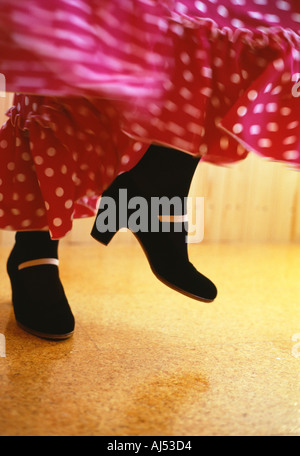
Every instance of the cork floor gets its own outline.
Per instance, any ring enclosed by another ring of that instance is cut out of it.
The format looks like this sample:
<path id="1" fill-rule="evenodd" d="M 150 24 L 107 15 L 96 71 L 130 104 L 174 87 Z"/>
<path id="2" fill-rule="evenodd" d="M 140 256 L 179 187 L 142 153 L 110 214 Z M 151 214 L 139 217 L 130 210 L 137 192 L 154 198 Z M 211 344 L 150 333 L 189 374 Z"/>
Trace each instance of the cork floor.
<path id="1" fill-rule="evenodd" d="M 194 301 L 167 288 L 152 275 L 139 245 L 114 241 L 108 248 L 95 244 L 61 246 L 61 276 L 76 318 L 76 332 L 72 339 L 62 342 L 49 342 L 27 334 L 16 326 L 11 308 L 9 283 L 5 271 L 5 263 L 10 247 L 0 247 L 0 328 L 2 347 L 0 362 L 0 436 L 270 436 L 275 435 L 300 436 L 300 286 L 299 282 L 300 260 L 300 245 L 218 245 L 210 244 L 190 245 L 190 256 L 195 265 L 218 284 L 219 294 L 214 303 L 205 304 Z M 6 351 L 3 344 L 5 336 Z"/>

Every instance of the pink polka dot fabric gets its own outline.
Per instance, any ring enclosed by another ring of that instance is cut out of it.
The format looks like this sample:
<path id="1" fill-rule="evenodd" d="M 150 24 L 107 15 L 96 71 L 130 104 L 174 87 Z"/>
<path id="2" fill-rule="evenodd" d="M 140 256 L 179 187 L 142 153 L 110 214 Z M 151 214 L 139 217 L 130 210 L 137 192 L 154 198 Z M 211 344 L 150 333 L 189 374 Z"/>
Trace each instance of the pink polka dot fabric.
<path id="1" fill-rule="evenodd" d="M 0 0 L 0 70 L 5 76 L 8 91 L 24 93 L 18 95 L 0 134 L 0 227 L 10 229 L 40 229 L 49 227 L 52 237 L 59 238 L 71 229 L 73 218 L 94 215 L 99 196 L 118 174 L 134 166 L 151 143 L 159 143 L 195 155 L 201 155 L 205 161 L 220 165 L 227 165 L 243 159 L 252 151 L 268 159 L 283 162 L 298 169 L 300 162 L 300 138 L 299 134 L 300 108 L 300 3 L 296 0 L 156 0 L 53 0 L 49 2 L 34 0 L 23 2 L 16 0 Z"/>
<path id="2" fill-rule="evenodd" d="M 2 127 L 0 134 L 0 228 L 11 230 L 49 230 L 53 238 L 57 239 L 62 237 L 72 229 L 73 218 L 81 218 L 95 215 L 99 197 L 117 175 L 127 170 L 136 164 L 147 149 L 148 145 L 130 138 L 122 132 L 118 112 L 105 100 L 89 100 L 85 98 L 62 98 L 34 96 L 16 94 L 14 104 L 7 114 L 9 118 Z"/>

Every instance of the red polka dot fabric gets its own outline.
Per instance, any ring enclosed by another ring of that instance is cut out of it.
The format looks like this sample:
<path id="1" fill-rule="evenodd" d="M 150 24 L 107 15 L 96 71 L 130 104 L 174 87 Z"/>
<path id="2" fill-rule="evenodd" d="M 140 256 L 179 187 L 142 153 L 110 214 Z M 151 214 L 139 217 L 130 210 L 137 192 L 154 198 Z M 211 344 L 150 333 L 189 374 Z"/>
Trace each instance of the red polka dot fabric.
<path id="1" fill-rule="evenodd" d="M 205 0 L 201 1 L 145 0 L 61 0 L 20 2 L 16 0 L 0 0 L 0 72 L 4 74 L 8 91 L 19 92 L 9 113 L 9 118 L 0 133 L 0 227 L 8 229 L 49 229 L 53 237 L 60 238 L 71 229 L 73 218 L 94 215 L 99 196 L 118 174 L 134 166 L 151 143 L 158 143 L 195 155 L 201 155 L 205 161 L 220 165 L 227 165 L 244 159 L 250 151 L 299 169 L 300 159 L 300 83 L 300 3 L 296 0 Z"/>
<path id="2" fill-rule="evenodd" d="M 122 132 L 118 112 L 105 100 L 89 100 L 85 98 L 62 98 L 21 95 L 17 94 L 14 99 L 14 105 L 7 114 L 9 118 L 2 127 L 0 135 L 0 228 L 11 230 L 49 230 L 53 238 L 57 239 L 62 237 L 72 229 L 73 218 L 81 218 L 95 215 L 99 197 L 117 175 L 133 167 L 140 159 L 147 149 L 148 145 L 130 138 Z"/>

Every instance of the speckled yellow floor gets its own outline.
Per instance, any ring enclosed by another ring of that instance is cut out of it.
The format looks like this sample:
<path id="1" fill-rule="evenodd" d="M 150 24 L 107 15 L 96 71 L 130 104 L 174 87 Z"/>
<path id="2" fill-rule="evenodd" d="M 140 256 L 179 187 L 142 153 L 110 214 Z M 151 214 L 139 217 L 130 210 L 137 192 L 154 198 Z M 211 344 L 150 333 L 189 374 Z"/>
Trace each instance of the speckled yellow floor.
<path id="1" fill-rule="evenodd" d="M 0 436 L 67 436 L 132 436 L 157 435 L 164 436 L 300 435 L 300 245 L 221 245 L 203 244 L 190 246 L 190 255 L 195 265 L 218 284 L 219 294 L 215 303 L 203 304 L 180 295 L 161 284 L 151 273 L 139 245 L 114 242 L 108 247 L 93 245 L 60 247 L 61 275 L 77 321 L 75 337 L 65 342 L 48 342 L 27 334 L 16 326 L 11 308 L 9 283 L 5 271 L 5 263 L 10 247 L 0 248 L 0 333 L 6 337 L 6 357 L 0 358 Z"/>

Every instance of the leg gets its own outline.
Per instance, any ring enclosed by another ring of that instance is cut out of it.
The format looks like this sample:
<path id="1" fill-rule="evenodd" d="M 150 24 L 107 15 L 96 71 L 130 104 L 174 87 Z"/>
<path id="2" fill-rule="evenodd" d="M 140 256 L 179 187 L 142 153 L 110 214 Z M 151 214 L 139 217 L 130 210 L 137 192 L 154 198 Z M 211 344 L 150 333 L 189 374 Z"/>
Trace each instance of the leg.
<path id="1" fill-rule="evenodd" d="M 151 146 L 142 159 L 132 170 L 119 176 L 112 185 L 103 195 L 114 199 L 117 203 L 117 209 L 120 204 L 120 192 L 126 189 L 128 201 L 138 196 L 147 201 L 148 220 L 153 220 L 153 214 L 151 214 L 153 197 L 167 197 L 168 201 L 175 197 L 182 203 L 174 207 L 169 205 L 166 212 L 159 212 L 155 217 L 159 219 L 158 230 L 154 231 L 148 222 L 147 229 L 134 232 L 146 255 L 152 270 L 159 280 L 174 289 L 190 297 L 203 301 L 211 301 L 216 298 L 217 290 L 214 284 L 207 278 L 196 270 L 189 260 L 186 239 L 186 224 L 185 199 L 188 195 L 191 182 L 199 160 L 182 152 L 159 146 Z M 109 230 L 105 233 L 100 225 L 106 202 L 105 197 L 100 202 L 98 216 L 92 231 L 92 236 L 99 241 L 107 245 L 113 236 L 122 226 L 126 226 L 133 231 L 130 221 L 130 211 L 128 211 L 128 219 L 124 221 L 118 219 L 116 231 Z"/>
<path id="2" fill-rule="evenodd" d="M 45 231 L 30 231 L 26 232 L 17 232 L 15 245 L 8 260 L 7 268 L 12 288 L 12 298 L 16 320 L 21 327 L 27 331 L 42 338 L 53 339 L 65 339 L 72 336 L 74 329 L 74 318 L 70 308 L 59 277 L 58 262 L 58 245 L 59 241 L 51 239 L 49 233 Z"/>

